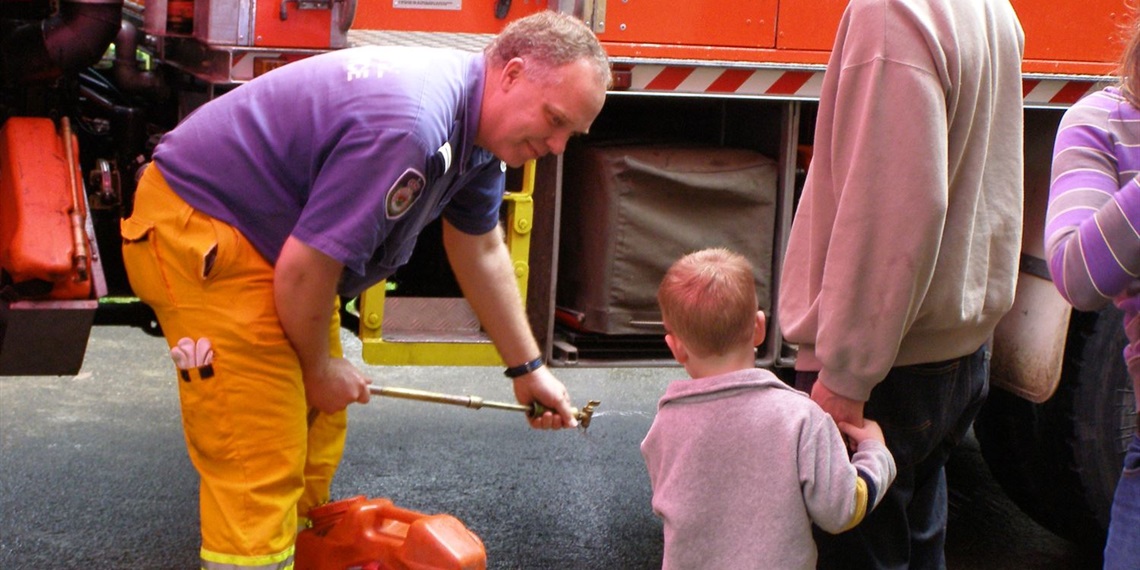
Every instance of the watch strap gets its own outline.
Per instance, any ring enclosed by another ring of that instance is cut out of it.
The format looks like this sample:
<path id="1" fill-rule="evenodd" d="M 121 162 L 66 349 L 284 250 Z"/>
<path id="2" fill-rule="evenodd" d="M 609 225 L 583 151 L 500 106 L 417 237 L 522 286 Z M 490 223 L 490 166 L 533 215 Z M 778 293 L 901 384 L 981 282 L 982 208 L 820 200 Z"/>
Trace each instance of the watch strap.
<path id="1" fill-rule="evenodd" d="M 544 365 L 543 357 L 539 356 L 539 357 L 519 365 L 506 368 L 503 375 L 513 379 L 530 373 Z"/>

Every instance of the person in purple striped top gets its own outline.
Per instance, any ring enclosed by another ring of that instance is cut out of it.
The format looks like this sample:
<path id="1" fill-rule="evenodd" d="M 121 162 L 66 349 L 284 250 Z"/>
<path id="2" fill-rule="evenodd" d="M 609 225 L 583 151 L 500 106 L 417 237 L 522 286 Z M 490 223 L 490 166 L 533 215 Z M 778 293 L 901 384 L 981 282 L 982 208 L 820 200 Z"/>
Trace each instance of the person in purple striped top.
<path id="1" fill-rule="evenodd" d="M 1045 239 L 1049 269 L 1060 294 L 1078 310 L 1096 310 L 1112 302 L 1125 313 L 1124 325 L 1128 343 L 1123 353 L 1134 388 L 1140 387 L 1140 208 L 1140 25 L 1136 25 L 1123 57 L 1120 72 L 1121 82 L 1085 97 L 1065 113 L 1055 141 Z M 1124 469 L 1116 489 L 1105 553 L 1105 569 L 1140 569 L 1140 429 L 1126 451 Z"/>

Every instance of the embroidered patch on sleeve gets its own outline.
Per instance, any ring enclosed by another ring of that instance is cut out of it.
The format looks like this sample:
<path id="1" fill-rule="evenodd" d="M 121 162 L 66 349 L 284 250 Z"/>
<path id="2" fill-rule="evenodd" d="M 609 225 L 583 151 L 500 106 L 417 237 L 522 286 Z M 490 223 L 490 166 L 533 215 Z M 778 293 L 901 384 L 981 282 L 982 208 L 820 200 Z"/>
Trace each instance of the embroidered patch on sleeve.
<path id="1" fill-rule="evenodd" d="M 398 219 L 407 212 L 422 194 L 426 183 L 423 174 L 412 168 L 408 168 L 400 177 L 390 189 L 387 194 L 385 202 L 386 218 L 393 220 Z"/>

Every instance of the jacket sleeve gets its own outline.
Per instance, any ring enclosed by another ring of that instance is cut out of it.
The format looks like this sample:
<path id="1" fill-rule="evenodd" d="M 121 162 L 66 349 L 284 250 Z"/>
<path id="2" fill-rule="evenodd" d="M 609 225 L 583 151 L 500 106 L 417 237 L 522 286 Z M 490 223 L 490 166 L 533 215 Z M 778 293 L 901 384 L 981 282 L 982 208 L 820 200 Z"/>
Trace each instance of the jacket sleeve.
<path id="1" fill-rule="evenodd" d="M 815 352 L 822 365 L 820 380 L 833 391 L 847 397 L 865 401 L 896 360 L 900 344 L 917 317 L 932 280 L 946 222 L 948 203 L 948 160 L 945 146 L 948 135 L 945 97 L 938 79 L 921 70 L 889 60 L 873 60 L 843 69 L 836 99 L 843 102 L 833 118 L 830 179 L 823 183 L 836 194 L 833 230 L 829 240 L 818 303 L 819 325 Z"/>
<path id="2" fill-rule="evenodd" d="M 848 458 L 846 447 L 838 429 L 828 416 L 815 422 L 810 434 L 801 441 L 800 466 L 805 504 L 814 523 L 827 532 L 835 534 L 848 530 L 859 524 L 882 499 L 896 475 L 896 465 L 885 445 L 875 441 L 863 441 L 852 458 Z"/>
<path id="3" fill-rule="evenodd" d="M 1140 228 L 1140 188 L 1134 175 L 1121 176 L 1121 158 L 1116 155 L 1116 148 L 1126 154 L 1130 152 L 1125 141 L 1117 141 L 1109 125 L 1113 123 L 1112 108 L 1129 108 L 1120 97 L 1102 91 L 1090 96 L 1068 110 L 1062 120 L 1055 143 L 1049 202 L 1046 219 L 1045 242 L 1050 269 L 1055 285 L 1064 298 L 1078 309 L 1093 310 L 1100 308 L 1135 282 L 1140 270 L 1140 236 L 1135 228 Z"/>

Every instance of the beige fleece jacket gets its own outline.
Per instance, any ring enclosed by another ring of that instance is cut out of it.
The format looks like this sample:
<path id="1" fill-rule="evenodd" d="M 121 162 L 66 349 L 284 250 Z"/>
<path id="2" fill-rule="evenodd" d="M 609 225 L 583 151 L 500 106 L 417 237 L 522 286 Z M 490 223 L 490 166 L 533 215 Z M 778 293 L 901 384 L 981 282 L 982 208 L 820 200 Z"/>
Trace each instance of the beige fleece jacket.
<path id="1" fill-rule="evenodd" d="M 892 366 L 941 361 L 971 353 L 987 341 L 999 319 L 1012 306 L 1021 240 L 1023 187 L 1023 136 L 1021 70 L 1024 34 L 1008 0 L 852 0 L 844 14 L 824 79 L 814 141 L 814 155 L 795 217 L 783 267 L 777 316 L 786 339 L 799 345 L 796 368 L 820 371 L 820 381 L 837 394 L 864 401 Z"/>

